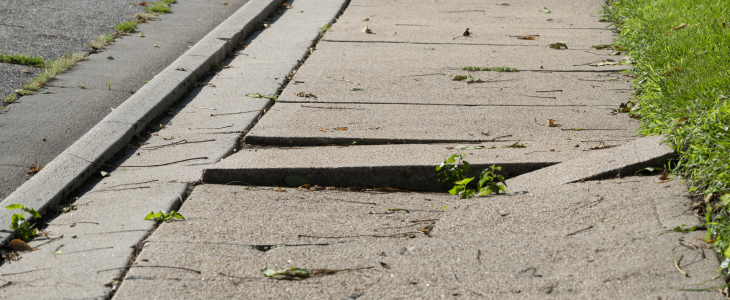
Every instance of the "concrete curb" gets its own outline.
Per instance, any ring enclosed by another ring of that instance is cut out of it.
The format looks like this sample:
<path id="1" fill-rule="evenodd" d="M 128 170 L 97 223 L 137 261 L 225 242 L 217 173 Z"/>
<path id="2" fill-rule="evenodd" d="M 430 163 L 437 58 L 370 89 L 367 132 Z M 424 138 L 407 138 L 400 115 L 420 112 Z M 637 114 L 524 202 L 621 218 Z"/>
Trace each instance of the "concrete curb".
<path id="1" fill-rule="evenodd" d="M 2 201 L 1 206 L 17 203 L 35 209 L 43 214 L 82 184 L 106 161 L 119 151 L 152 120 L 163 113 L 171 105 L 187 93 L 191 85 L 208 72 L 212 65 L 225 59 L 226 55 L 236 47 L 239 40 L 253 30 L 256 22 L 263 20 L 281 4 L 284 0 L 251 0 L 202 39 L 187 52 L 180 57 L 95 126 L 44 168 Z M 0 224 L 9 224 L 13 211 L 0 209 Z M 14 236 L 12 232 L 5 231 L 0 234 L 0 241 L 6 243 Z M 181 68 L 187 70 L 181 72 L 175 68 Z"/>

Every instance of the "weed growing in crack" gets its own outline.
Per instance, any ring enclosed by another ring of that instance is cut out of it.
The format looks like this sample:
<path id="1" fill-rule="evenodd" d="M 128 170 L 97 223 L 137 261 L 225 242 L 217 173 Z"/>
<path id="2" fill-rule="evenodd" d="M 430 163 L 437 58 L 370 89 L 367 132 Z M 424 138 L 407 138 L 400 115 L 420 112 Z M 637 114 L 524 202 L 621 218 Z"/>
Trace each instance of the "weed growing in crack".
<path id="1" fill-rule="evenodd" d="M 24 213 L 26 212 L 30 214 L 37 219 L 41 219 L 41 215 L 35 210 L 24 206 L 19 204 L 12 204 L 5 207 L 9 210 L 21 209 L 19 210 L 23 211 L 19 214 L 13 214 L 11 218 L 11 229 L 17 230 L 16 237 L 22 240 L 27 241 L 36 236 L 36 231 L 31 224 L 26 221 Z"/>
<path id="2" fill-rule="evenodd" d="M 453 195 L 457 195 L 464 199 L 486 196 L 492 194 L 498 194 L 506 191 L 506 184 L 503 176 L 495 173 L 501 171 L 501 167 L 492 165 L 491 167 L 482 171 L 480 177 L 476 190 L 467 188 L 467 185 L 474 180 L 474 177 L 467 178 L 466 175 L 470 166 L 468 162 L 464 160 L 465 154 L 462 153 L 458 154 L 454 154 L 435 168 L 438 173 L 438 181 L 442 183 L 445 188 L 450 188 L 449 193 Z"/>
<path id="3" fill-rule="evenodd" d="M 185 220 L 183 216 L 179 213 L 174 210 L 173 210 L 168 213 L 163 211 L 158 212 L 158 213 L 151 212 L 143 219 L 146 220 L 152 220 L 160 222 L 168 221 L 172 219 L 172 218 L 176 218 L 181 220 Z"/>
<path id="4" fill-rule="evenodd" d="M 129 33 L 135 30 L 135 29 L 140 22 L 135 20 L 131 20 L 133 21 L 127 21 L 120 23 L 113 28 L 117 30 L 117 31 L 125 33 Z"/>
<path id="5" fill-rule="evenodd" d="M 19 99 L 15 93 L 12 93 L 10 94 L 4 98 L 4 102 L 7 103 L 13 103 Z"/>

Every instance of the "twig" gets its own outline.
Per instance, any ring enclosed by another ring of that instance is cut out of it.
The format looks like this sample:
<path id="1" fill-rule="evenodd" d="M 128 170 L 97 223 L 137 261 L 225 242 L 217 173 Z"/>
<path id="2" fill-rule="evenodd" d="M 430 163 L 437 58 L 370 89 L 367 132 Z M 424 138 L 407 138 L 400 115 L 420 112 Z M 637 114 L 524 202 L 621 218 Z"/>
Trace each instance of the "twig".
<path id="1" fill-rule="evenodd" d="M 679 255 L 681 256 L 676 257 L 674 263 L 675 266 L 678 271 L 684 275 L 686 276 L 684 277 L 689 277 L 689 275 L 679 267 L 679 263 L 683 257 L 683 255 Z"/>
<path id="2" fill-rule="evenodd" d="M 538 96 L 522 95 L 526 97 L 537 98 L 552 99 L 557 99 L 557 97 L 548 97 Z"/>
<path id="3" fill-rule="evenodd" d="M 246 280 L 251 280 L 262 279 L 260 278 L 252 278 L 242 277 L 230 275 L 220 272 L 217 274 L 221 275 L 234 278 Z"/>
<path id="4" fill-rule="evenodd" d="M 310 272 L 314 276 L 322 276 L 335 274 L 339 272 L 346 271 L 354 271 L 358 270 L 371 269 L 375 266 L 371 266 L 369 267 L 352 268 L 346 269 L 339 269 L 335 270 L 327 269 L 315 269 Z"/>
<path id="5" fill-rule="evenodd" d="M 134 267 L 141 268 L 166 268 L 183 270 L 193 272 L 199 274 L 203 273 L 200 271 L 182 267 L 168 266 L 157 266 L 159 265 L 146 266 L 134 265 L 130 267 L 132 268 L 136 268 Z"/>
<path id="6" fill-rule="evenodd" d="M 587 203 L 577 207 L 572 210 L 575 211 L 581 208 L 604 200 L 604 197 L 601 197 L 600 199 L 590 202 Z"/>
<path id="7" fill-rule="evenodd" d="M 216 141 L 217 140 L 213 139 L 198 141 L 188 141 L 184 139 L 179 141 L 168 144 L 157 146 L 153 146 L 142 148 L 140 149 L 145 150 L 156 150 L 164 147 L 171 146 L 186 144 L 199 143 L 214 141 Z"/>
<path id="8" fill-rule="evenodd" d="M 108 247 L 106 247 L 90 249 L 86 250 L 71 252 L 66 253 L 68 254 L 77 253 L 93 251 L 98 250 L 108 249 L 112 249 L 114 247 L 112 246 Z"/>
<path id="9" fill-rule="evenodd" d="M 129 166 L 115 165 L 111 165 L 100 163 L 93 162 L 80 157 L 73 154 L 68 154 L 70 155 L 83 160 L 87 162 L 103 166 L 119 168 L 130 168 L 151 167 L 157 167 L 170 165 L 187 161 L 204 159 L 208 160 L 208 157 L 200 157 L 181 160 L 162 164 L 138 166 Z"/>
<path id="10" fill-rule="evenodd" d="M 52 242 L 60 239 L 64 237 L 62 234 L 61 236 L 54 238 L 53 238 L 49 240 L 44 243 L 40 244 L 34 247 L 36 247 L 37 248 L 41 246 Z"/>
<path id="11" fill-rule="evenodd" d="M 108 192 L 119 191 L 135 189 L 142 189 L 151 188 L 151 186 L 144 186 L 140 187 L 134 187 L 115 189 L 108 189 L 96 191 L 92 191 L 91 193 L 98 192 Z"/>
<path id="12" fill-rule="evenodd" d="M 572 233 L 567 234 L 566 236 L 572 236 L 584 231 L 586 231 L 593 228 L 594 226 L 592 225 L 588 227 L 587 228 L 576 231 Z"/>
<path id="13" fill-rule="evenodd" d="M 487 296 L 489 295 L 483 292 L 471 289 L 462 284 L 459 280 L 455 274 L 452 274 L 457 284 L 458 285 L 463 288 L 469 291 L 479 295 L 485 296 L 489 297 Z"/>
<path id="14" fill-rule="evenodd" d="M 37 269 L 26 271 L 19 272 L 13 273 L 9 273 L 0 275 L 1 276 L 17 275 L 20 274 L 29 273 L 31 272 L 43 270 L 49 269 L 51 268 L 40 268 L 42 269 Z"/>
<path id="15" fill-rule="evenodd" d="M 232 113 L 213 114 L 211 114 L 211 116 L 215 116 L 230 115 L 240 114 L 254 112 L 258 112 L 261 110 L 251 110 L 253 111 L 248 111 Z"/>
<path id="16" fill-rule="evenodd" d="M 190 128 L 188 129 L 194 129 L 198 130 L 196 129 L 210 130 L 221 129 L 233 127 L 236 124 L 232 124 L 230 125 L 221 127 L 213 128 L 196 128 L 198 127 Z"/>
<path id="17" fill-rule="evenodd" d="M 363 109 L 354 108 L 338 107 L 321 107 L 309 106 L 301 105 L 301 107 L 305 108 L 309 108 L 326 109 L 344 109 L 361 110 L 365 110 Z"/>
<path id="18" fill-rule="evenodd" d="M 338 199 L 332 199 L 334 200 L 346 202 L 362 204 L 375 205 L 377 205 L 377 203 L 371 202 L 366 202 L 354 201 Z"/>

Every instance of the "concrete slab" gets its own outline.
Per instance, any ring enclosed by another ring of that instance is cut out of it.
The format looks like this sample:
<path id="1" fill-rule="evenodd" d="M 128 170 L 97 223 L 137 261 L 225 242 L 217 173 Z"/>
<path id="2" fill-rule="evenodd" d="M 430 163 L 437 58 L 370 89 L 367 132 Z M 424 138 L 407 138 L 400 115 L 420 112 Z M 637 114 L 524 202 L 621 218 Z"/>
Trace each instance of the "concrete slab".
<path id="1" fill-rule="evenodd" d="M 287 175 L 294 174 L 304 176 L 316 184 L 322 186 L 357 187 L 411 187 L 431 189 L 441 189 L 434 167 L 454 153 L 468 153 L 466 159 L 471 164 L 471 170 L 468 176 L 478 176 L 483 169 L 493 165 L 502 166 L 503 176 L 512 177 L 568 160 L 583 153 L 582 149 L 557 143 L 542 143 L 532 144 L 530 148 L 515 149 L 511 148 L 495 148 L 497 143 L 486 143 L 486 145 L 470 144 L 465 145 L 447 144 L 417 145 L 381 145 L 337 147 L 269 148 L 252 147 L 243 149 L 208 168 L 204 171 L 202 181 L 206 183 L 221 184 L 236 182 L 267 186 L 274 185 L 286 186 L 284 179 Z M 485 149 L 455 149 L 459 146 L 475 147 L 480 145 Z"/>
<path id="2" fill-rule="evenodd" d="M 601 6 L 605 4 L 599 1 L 584 1 L 568 8 L 557 2 L 550 1 L 539 3 L 532 1 L 510 1 L 509 5 L 501 5 L 503 1 L 435 1 L 425 5 L 417 1 L 401 1 L 387 4 L 389 9 L 382 9 L 385 5 L 380 1 L 354 1 L 328 34 L 325 40 L 422 42 L 445 43 L 469 43 L 514 44 L 519 42 L 503 38 L 505 34 L 495 34 L 495 30 L 505 28 L 513 35 L 538 34 L 542 38 L 554 39 L 551 43 L 559 41 L 569 41 L 579 44 L 584 48 L 601 43 L 612 43 L 612 32 L 605 28 L 607 24 L 599 22 Z M 573 33 L 582 30 L 590 30 L 591 34 L 584 34 L 579 38 Z M 367 25 L 373 34 L 365 35 L 361 31 Z M 465 38 L 462 34 L 467 27 L 472 34 Z M 549 8 L 551 12 L 547 14 L 539 11 L 545 7 Z M 551 30 L 557 30 L 558 34 L 551 34 Z M 520 31 L 529 29 L 530 33 Z"/>
<path id="3" fill-rule="evenodd" d="M 641 138 L 617 147 L 591 153 L 576 158 L 572 160 L 511 179 L 507 183 L 516 189 L 525 190 L 533 190 L 546 187 L 582 181 L 634 175 L 638 171 L 647 167 L 659 167 L 663 165 L 670 159 L 676 156 L 675 151 L 662 143 L 663 136 L 651 136 L 649 137 Z"/>
<path id="4" fill-rule="evenodd" d="M 602 195 L 607 201 L 584 206 L 584 201 L 572 204 L 566 188 L 546 188 L 537 198 L 526 194 L 464 200 L 447 195 L 407 193 L 378 194 L 328 191 L 313 192 L 294 189 L 278 192 L 263 188 L 205 185 L 197 187 L 180 211 L 190 217 L 187 221 L 163 224 L 149 239 L 138 261 L 126 276 L 116 297 L 123 300 L 143 293 L 152 298 L 175 295 L 197 298 L 257 298 L 268 297 L 345 298 L 349 297 L 371 299 L 394 298 L 479 297 L 537 299 L 547 296 L 563 298 L 624 297 L 686 297 L 714 299 L 722 296 L 715 292 L 682 292 L 677 290 L 712 278 L 718 261 L 711 251 L 681 247 L 680 237 L 688 241 L 703 234 L 661 234 L 677 220 L 695 225 L 697 218 L 686 213 L 687 198 L 681 196 L 685 190 L 678 182 L 669 183 L 670 188 L 656 187 L 651 177 L 640 177 L 624 186 L 621 180 L 575 184 L 570 191 L 589 196 Z M 541 223 L 541 231 L 501 230 L 496 228 L 519 228 L 551 204 L 565 215 L 546 215 L 579 223 L 587 217 L 610 214 L 613 219 L 595 226 L 608 227 L 612 221 L 626 226 L 614 226 L 611 234 L 595 228 L 573 234 L 565 230 L 566 223 Z M 334 270 L 364 268 L 293 282 L 265 279 L 258 271 L 262 268 L 286 268 L 293 267 Z M 375 238 L 369 235 L 387 228 L 398 230 L 417 230 L 434 219 L 439 219 L 431 230 L 437 234 L 429 237 L 424 234 Z M 362 214 L 363 209 L 373 211 L 391 206 L 415 209 L 407 213 L 399 211 L 381 215 Z M 673 261 L 680 254 L 687 260 L 679 266 L 693 277 L 686 277 L 676 270 Z M 273 245 L 290 244 L 264 252 L 252 249 L 250 245 Z M 647 213 L 665 203 L 663 214 L 646 217 Z M 329 239 L 298 237 L 309 233 L 338 238 Z M 636 231 L 631 221 L 645 226 L 646 230 Z M 430 215 L 421 215 L 418 208 L 434 210 Z M 633 203 L 637 208 L 617 211 L 616 205 L 627 208 Z M 454 276 L 466 287 L 479 292 L 471 292 L 460 287 Z M 571 208 L 579 210 L 576 214 L 569 213 Z"/>
<path id="5" fill-rule="evenodd" d="M 122 106 L 115 109 L 117 115 L 129 116 L 133 112 L 156 116 L 155 110 L 169 114 L 159 122 L 167 126 L 163 129 L 146 127 L 145 120 L 107 119 L 104 128 L 97 128 L 93 139 L 86 135 L 66 157 L 67 161 L 56 162 L 55 170 L 34 176 L 35 186 L 22 186 L 31 191 L 17 195 L 34 198 L 12 201 L 44 211 L 51 237 L 63 237 L 28 255 L 21 253 L 22 260 L 0 265 L 0 273 L 19 279 L 4 287 L 0 293 L 14 297 L 21 295 L 40 299 L 66 297 L 108 298 L 115 286 L 105 284 L 125 273 L 128 265 L 136 253 L 135 247 L 157 227 L 155 222 L 142 220 L 151 211 L 169 211 L 178 207 L 186 196 L 190 183 L 199 180 L 203 168 L 225 156 L 237 147 L 237 140 L 269 103 L 268 99 L 256 99 L 240 94 L 240 87 L 232 85 L 232 78 L 243 80 L 260 76 L 266 80 L 254 80 L 246 86 L 253 92 L 275 95 L 284 78 L 307 52 L 307 48 L 318 35 L 319 18 L 334 18 L 344 3 L 340 1 L 310 1 L 300 7 L 319 7 L 310 14 L 284 14 L 293 17 L 287 22 L 296 22 L 309 18 L 317 21 L 279 38 L 298 42 L 285 51 L 273 52 L 263 43 L 250 43 L 231 64 L 234 68 L 222 70 L 219 74 L 228 76 L 228 82 L 206 81 L 212 84 L 197 88 L 171 111 L 149 99 L 138 107 Z M 197 63 L 204 63 L 211 55 L 203 50 L 210 49 L 225 52 L 228 41 L 219 40 L 220 36 L 240 37 L 241 28 L 231 30 L 219 28 L 212 32 L 212 42 L 197 46 L 186 53 Z M 145 88 L 155 90 L 177 84 L 191 84 L 190 75 L 171 68 L 157 81 L 149 83 Z M 62 198 L 75 207 L 71 212 L 54 216 L 54 203 L 42 201 L 55 192 L 56 202 Z M 100 149 L 108 149 L 110 139 L 121 151 L 116 153 L 113 160 L 93 159 Z M 277 39 L 270 36 L 282 33 L 273 28 L 288 21 L 283 17 L 283 23 L 273 23 L 261 36 L 272 42 Z M 59 192 L 58 181 L 82 187 L 67 198 L 70 187 L 66 186 Z M 262 73 L 262 68 L 246 68 L 247 64 L 261 66 L 261 62 L 276 62 Z M 111 173 L 106 178 L 96 178 L 98 164 Z M 137 131 L 142 145 L 126 143 Z M 126 127 L 126 139 L 115 139 L 120 127 Z M 252 114 L 226 114 L 239 109 L 254 110 Z M 179 163 L 175 161 L 202 156 L 210 158 Z M 262 59 L 250 60 L 248 54 L 260 54 Z M 34 247 L 43 242 L 43 237 L 30 242 Z M 254 3 L 265 6 L 277 4 L 265 1 Z M 87 182 L 79 173 L 94 178 Z M 38 270 L 44 277 L 32 277 Z M 191 72 L 196 69 L 181 65 Z M 44 285 L 39 289 L 33 282 Z M 242 17 L 234 22 L 247 21 Z M 185 59 L 177 63 L 191 63 Z M 247 12 L 255 15 L 261 11 Z M 107 166 L 122 164 L 117 168 Z M 254 24 L 238 24 L 250 27 Z M 6 232 L 4 238 L 12 236 Z M 211 114 L 225 114 L 219 117 Z M 59 249 L 62 253 L 53 255 Z M 56 259 L 61 256 L 63 263 Z M 173 101 L 168 98 L 160 101 Z"/>
<path id="6" fill-rule="evenodd" d="M 100 183 L 95 190 L 86 193 L 69 210 L 52 220 L 44 230 L 49 236 L 35 239 L 29 243 L 32 247 L 38 247 L 37 251 L 21 253 L 21 259 L 3 264 L 0 270 L 3 279 L 13 283 L 0 291 L 0 297 L 11 298 L 20 293 L 25 297 L 38 299 L 81 298 L 105 299 L 113 287 L 104 285 L 113 279 L 121 276 L 131 257 L 137 253 L 133 247 L 149 235 L 149 231 L 156 227 L 156 222 L 142 220 L 151 211 L 169 211 L 178 199 L 178 194 L 186 194 L 187 183 L 162 183 L 158 181 L 138 184 L 117 185 L 113 186 Z"/>
<path id="7" fill-rule="evenodd" d="M 612 115 L 608 109 L 594 107 L 577 109 L 570 107 L 490 107 L 390 104 L 350 104 L 322 105 L 291 103 L 277 103 L 245 138 L 247 144 L 299 146 L 338 144 L 348 144 L 354 141 L 360 144 L 467 142 L 475 143 L 488 141 L 498 137 L 502 140 L 529 142 L 541 140 L 561 141 L 567 145 L 574 146 L 584 140 L 609 141 L 633 138 L 638 122 L 624 114 Z M 548 119 L 554 119 L 562 127 L 548 127 Z M 572 129 L 587 129 L 577 132 Z M 343 131 L 336 128 L 348 128 Z"/>

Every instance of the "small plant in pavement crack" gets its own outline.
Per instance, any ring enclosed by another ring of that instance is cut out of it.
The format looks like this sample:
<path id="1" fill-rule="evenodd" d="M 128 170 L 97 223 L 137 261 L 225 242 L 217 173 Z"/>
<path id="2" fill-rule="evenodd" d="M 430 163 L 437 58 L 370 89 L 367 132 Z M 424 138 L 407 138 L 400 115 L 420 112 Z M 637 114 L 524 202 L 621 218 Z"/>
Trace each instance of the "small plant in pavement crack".
<path id="1" fill-rule="evenodd" d="M 320 36 L 324 35 L 325 32 L 331 29 L 331 26 L 327 24 L 324 25 L 324 26 L 319 29 Z"/>
<path id="2" fill-rule="evenodd" d="M 168 213 L 164 211 L 161 211 L 157 213 L 151 212 L 143 219 L 146 220 L 152 220 L 160 222 L 167 221 L 171 220 L 173 218 L 182 219 L 180 220 L 185 220 L 185 218 L 179 213 L 174 210 L 173 210 Z"/>
<path id="3" fill-rule="evenodd" d="M 26 221 L 24 213 L 26 212 L 30 214 L 37 219 L 41 218 L 41 215 L 35 210 L 24 206 L 19 204 L 12 204 L 5 207 L 10 210 L 20 209 L 22 212 L 18 214 L 13 214 L 11 218 L 11 229 L 17 230 L 17 237 L 22 240 L 27 241 L 36 236 L 36 231 L 31 224 Z"/>
<path id="4" fill-rule="evenodd" d="M 461 153 L 459 154 L 454 154 L 435 168 L 438 172 L 439 181 L 447 188 L 450 188 L 449 193 L 453 195 L 457 195 L 464 199 L 484 196 L 492 194 L 498 194 L 506 191 L 506 184 L 503 176 L 495 173 L 501 171 L 501 167 L 492 165 L 489 169 L 485 169 L 481 172 L 478 184 L 476 190 L 467 188 L 467 185 L 473 181 L 474 177 L 467 178 L 465 174 L 468 172 L 470 166 L 468 162 L 464 160 L 465 154 Z"/>

